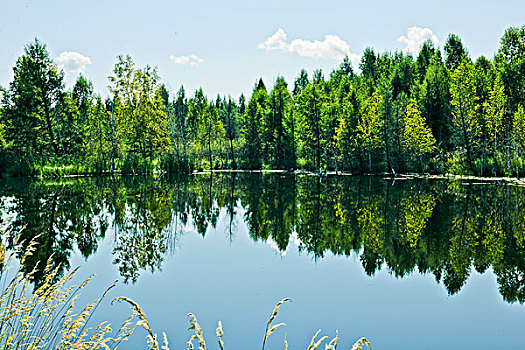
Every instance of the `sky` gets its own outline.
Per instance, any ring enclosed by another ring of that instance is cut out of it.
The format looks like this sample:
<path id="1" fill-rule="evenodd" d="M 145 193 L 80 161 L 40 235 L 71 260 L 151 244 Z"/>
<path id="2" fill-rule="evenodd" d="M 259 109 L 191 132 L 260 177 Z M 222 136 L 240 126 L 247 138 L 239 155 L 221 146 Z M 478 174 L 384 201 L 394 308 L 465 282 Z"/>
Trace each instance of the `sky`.
<path id="1" fill-rule="evenodd" d="M 283 76 L 291 86 L 302 68 L 310 72 L 321 68 L 326 76 L 341 63 L 343 56 L 348 55 L 356 69 L 364 48 L 371 47 L 380 53 L 400 50 L 416 53 L 423 41 L 429 39 L 442 48 L 449 33 L 458 34 L 474 59 L 482 55 L 492 58 L 498 49 L 500 39 L 507 27 L 525 25 L 525 1 L 420 1 L 307 1 L 285 0 L 247 1 L 225 0 L 220 1 L 114 0 L 110 1 L 88 0 L 81 1 L 27 0 L 10 1 L 1 0 L 0 23 L 0 86 L 7 87 L 13 76 L 12 68 L 27 44 L 37 38 L 46 44 L 51 57 L 65 73 L 69 89 L 80 73 L 92 81 L 96 92 L 104 97 L 108 95 L 108 78 L 112 73 L 118 55 L 129 54 L 138 68 L 155 65 L 163 82 L 173 95 L 182 84 L 190 96 L 201 86 L 210 98 L 219 94 L 238 98 L 242 92 L 249 96 L 256 81 L 261 77 L 270 88 L 278 76 Z"/>

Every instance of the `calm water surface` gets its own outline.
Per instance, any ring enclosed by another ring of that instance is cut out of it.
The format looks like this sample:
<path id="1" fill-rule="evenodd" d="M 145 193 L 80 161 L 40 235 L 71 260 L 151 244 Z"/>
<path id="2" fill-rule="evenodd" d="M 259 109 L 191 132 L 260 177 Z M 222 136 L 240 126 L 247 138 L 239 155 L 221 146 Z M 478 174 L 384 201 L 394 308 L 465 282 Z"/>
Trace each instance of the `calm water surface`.
<path id="1" fill-rule="evenodd" d="M 190 334 L 185 316 L 190 311 L 197 315 L 210 349 L 218 348 L 215 335 L 218 320 L 222 321 L 227 349 L 256 349 L 260 347 L 267 319 L 276 302 L 287 296 L 294 302 L 283 305 L 276 321 L 288 324 L 271 335 L 267 349 L 281 349 L 285 333 L 291 349 L 305 349 L 318 328 L 331 338 L 339 331 L 341 348 L 349 348 L 356 339 L 366 335 L 376 349 L 467 349 L 524 348 L 525 341 L 525 190 L 517 187 L 434 181 L 397 181 L 360 177 L 335 177 L 323 178 L 274 174 L 215 174 L 178 178 L 127 178 L 71 179 L 51 182 L 8 179 L 0 184 L 1 209 L 13 230 L 27 225 L 23 235 L 26 239 L 42 232 L 42 242 L 27 270 L 39 259 L 47 259 L 53 252 L 55 264 L 66 271 L 80 264 L 79 281 L 92 273 L 98 274 L 81 297 L 87 301 L 94 299 L 117 278 L 120 282 L 110 296 L 126 295 L 137 301 L 147 313 L 155 332 L 166 331 L 173 349 L 185 349 Z M 115 325 L 127 316 L 127 306 L 120 304 L 110 305 L 109 301 L 101 305 L 92 321 L 108 319 Z M 122 349 L 145 349 L 144 333 L 140 329 Z M 37 274 L 35 284 L 43 277 Z"/>

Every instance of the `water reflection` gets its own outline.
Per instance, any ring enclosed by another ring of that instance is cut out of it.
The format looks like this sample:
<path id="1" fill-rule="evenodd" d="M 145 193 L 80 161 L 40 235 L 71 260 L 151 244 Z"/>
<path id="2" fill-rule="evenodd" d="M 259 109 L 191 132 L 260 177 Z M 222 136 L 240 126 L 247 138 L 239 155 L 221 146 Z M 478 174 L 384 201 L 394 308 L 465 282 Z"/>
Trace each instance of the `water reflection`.
<path id="1" fill-rule="evenodd" d="M 220 214 L 228 219 L 228 239 L 234 240 L 238 223 L 243 220 L 247 225 L 252 239 L 266 241 L 276 246 L 279 251 L 285 252 L 292 240 L 315 259 L 322 259 L 326 254 L 358 256 L 366 274 L 371 276 L 383 267 L 398 278 L 416 272 L 433 274 L 452 295 L 462 289 L 473 269 L 481 273 L 492 267 L 496 275 L 501 295 L 508 302 L 525 302 L 525 207 L 521 200 L 524 190 L 518 187 L 415 180 L 394 182 L 377 178 L 355 177 L 334 177 L 324 178 L 275 174 L 216 174 L 160 179 L 139 177 L 72 179 L 52 182 L 9 179 L 0 186 L 2 211 L 11 218 L 9 228 L 16 231 L 24 228 L 21 235 L 25 245 L 34 235 L 41 234 L 38 248 L 24 268 L 30 272 L 37 262 L 52 257 L 53 264 L 66 271 L 75 244 L 85 258 L 96 253 L 98 245 L 108 232 L 114 233 L 113 260 L 126 283 L 135 283 L 142 270 L 158 271 L 168 253 L 176 253 L 177 237 L 192 229 L 203 236 L 217 225 Z M 37 284 L 43 279 L 41 272 L 34 275 Z"/>

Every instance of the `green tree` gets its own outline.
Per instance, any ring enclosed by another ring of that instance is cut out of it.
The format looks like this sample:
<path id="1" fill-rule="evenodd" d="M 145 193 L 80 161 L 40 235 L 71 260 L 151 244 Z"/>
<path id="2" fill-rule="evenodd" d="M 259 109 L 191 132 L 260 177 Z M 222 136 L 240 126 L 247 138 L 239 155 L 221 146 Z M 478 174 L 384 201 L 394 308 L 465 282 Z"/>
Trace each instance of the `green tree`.
<path id="1" fill-rule="evenodd" d="M 2 114 L 6 124 L 6 140 L 14 152 L 19 156 L 40 157 L 43 161 L 48 157 L 61 154 L 56 139 L 56 124 L 54 120 L 54 115 L 63 90 L 63 73 L 58 71 L 57 67 L 50 58 L 45 45 L 35 38 L 35 41 L 27 45 L 22 56 L 18 58 L 13 69 L 14 77 L 4 95 L 2 103 Z"/>
<path id="2" fill-rule="evenodd" d="M 124 152 L 142 156 L 145 159 L 151 159 L 168 148 L 169 143 L 169 130 L 162 96 L 159 92 L 160 80 L 156 68 L 147 66 L 143 69 L 135 69 L 131 56 L 118 56 L 114 71 L 114 76 L 110 77 L 110 91 L 115 102 L 114 110 L 116 125 L 116 136 Z"/>
<path id="3" fill-rule="evenodd" d="M 491 62 L 481 55 L 476 61 L 474 65 L 474 79 L 473 83 L 475 87 L 476 101 L 476 122 L 479 128 L 476 128 L 476 145 L 478 149 L 481 148 L 481 152 L 478 151 L 477 157 L 481 153 L 481 158 L 480 175 L 483 177 L 485 165 L 485 155 L 487 152 L 487 147 L 494 144 L 494 131 L 493 126 L 494 118 L 488 113 L 489 99 L 490 92 L 495 79 L 495 71 Z M 493 163 L 493 172 L 495 172 L 495 162 Z M 493 159 L 495 161 L 495 153 Z"/>
<path id="4" fill-rule="evenodd" d="M 239 134 L 239 114 L 238 107 L 235 102 L 230 96 L 228 100 L 223 103 L 222 108 L 222 121 L 225 131 L 225 135 L 229 142 L 230 159 L 231 163 L 230 165 L 232 169 L 237 169 L 237 165 L 235 152 L 234 147 L 234 141 L 238 140 Z"/>
<path id="5" fill-rule="evenodd" d="M 94 170 L 99 173 L 108 169 L 108 163 L 112 149 L 112 134 L 111 111 L 108 111 L 100 96 L 95 96 L 93 105 L 89 114 L 89 118 L 86 122 L 87 126 L 85 135 L 86 139 L 86 157 L 93 166 Z"/>
<path id="6" fill-rule="evenodd" d="M 475 106 L 476 102 L 475 91 L 475 86 L 473 83 L 473 71 L 472 64 L 465 60 L 451 74 L 451 83 L 450 87 L 451 95 L 451 104 L 453 108 L 452 112 L 454 123 L 460 130 L 467 156 L 467 163 L 470 170 L 473 170 L 473 163 L 471 147 L 472 140 L 472 136 L 477 126 L 475 116 Z"/>
<path id="7" fill-rule="evenodd" d="M 369 170 L 370 174 L 372 171 L 372 153 L 379 148 L 381 144 L 382 129 L 384 125 L 384 121 L 381 118 L 380 112 L 382 101 L 381 97 L 376 93 L 375 93 L 365 101 L 360 114 L 359 122 L 357 126 L 357 137 L 358 147 L 362 147 L 368 154 Z"/>
<path id="8" fill-rule="evenodd" d="M 246 108 L 243 118 L 242 134 L 244 139 L 244 149 L 247 167 L 250 169 L 261 169 L 263 157 L 261 147 L 262 140 L 261 139 L 264 121 L 268 112 L 268 93 L 261 78 L 255 87 L 252 95 Z"/>
<path id="9" fill-rule="evenodd" d="M 520 160 L 519 155 L 520 151 L 522 152 L 525 145 L 525 112 L 523 106 L 518 106 L 518 110 L 514 113 L 513 120 L 513 135 L 515 155 L 516 167 L 516 175 L 519 179 L 519 170 Z"/>
<path id="10" fill-rule="evenodd" d="M 493 145 L 493 150 L 492 154 L 493 158 L 493 171 L 495 177 L 496 175 L 495 165 L 496 163 L 496 154 L 498 146 L 498 135 L 501 131 L 503 122 L 504 121 L 505 111 L 506 97 L 504 93 L 504 87 L 500 78 L 498 76 L 489 91 L 488 100 L 484 102 L 484 110 L 486 114 L 487 132 L 488 130 L 488 139 Z"/>
<path id="11" fill-rule="evenodd" d="M 450 149 L 451 126 L 450 113 L 450 105 L 449 78 L 445 66 L 438 55 L 434 55 L 431 60 L 426 72 L 424 80 L 421 86 L 419 101 L 421 108 L 421 112 L 432 131 L 432 134 L 436 141 L 438 146 L 446 151 Z"/>
<path id="12" fill-rule="evenodd" d="M 377 67 L 377 62 L 378 58 L 373 49 L 368 46 L 363 53 L 359 67 L 362 71 L 361 75 L 364 79 L 369 80 L 373 85 L 379 76 L 379 73 Z"/>
<path id="13" fill-rule="evenodd" d="M 519 105 L 525 105 L 525 25 L 521 27 L 511 27 L 506 30 L 501 40 L 501 45 L 495 58 L 496 63 L 499 69 L 505 88 L 509 103 L 509 111 L 512 113 L 516 112 Z"/>
<path id="14" fill-rule="evenodd" d="M 405 145 L 409 150 L 411 152 L 418 156 L 420 163 L 420 169 L 422 173 L 424 171 L 423 158 L 424 155 L 432 153 L 434 151 L 436 142 L 432 134 L 431 130 L 426 123 L 419 110 L 416 99 L 411 99 L 406 107 L 404 115 L 404 122 L 405 126 L 404 133 L 404 139 Z"/>
<path id="15" fill-rule="evenodd" d="M 432 57 L 436 54 L 436 51 L 433 44 L 431 40 L 427 40 L 422 45 L 416 61 L 419 78 L 419 82 L 423 82 L 426 74 L 427 69 L 431 62 Z"/>
<path id="16" fill-rule="evenodd" d="M 187 161 L 187 145 L 190 132 L 187 124 L 188 114 L 188 102 L 186 96 L 185 91 L 182 85 L 177 92 L 175 101 L 173 103 L 173 113 L 171 117 L 169 126 L 173 130 L 172 134 L 178 146 L 176 149 L 184 154 L 184 157 Z"/>
<path id="17" fill-rule="evenodd" d="M 446 66 L 449 71 L 453 71 L 460 65 L 463 60 L 468 59 L 468 53 L 461 40 L 457 35 L 453 34 L 449 34 L 445 43 L 444 48 Z"/>
<path id="18" fill-rule="evenodd" d="M 322 153 L 321 147 L 322 139 L 322 127 L 323 111 L 322 107 L 326 97 L 324 93 L 324 80 L 321 71 L 316 71 L 312 80 L 301 92 L 297 99 L 297 109 L 299 124 L 298 133 L 301 155 L 307 168 L 320 170 L 322 163 L 321 157 Z"/>
<path id="19" fill-rule="evenodd" d="M 271 165 L 276 168 L 283 168 L 290 165 L 291 151 L 290 152 L 291 138 L 285 124 L 291 109 L 291 96 L 286 83 L 283 77 L 278 77 L 274 86 L 269 95 L 269 108 L 263 132 L 266 145 L 267 156 Z"/>

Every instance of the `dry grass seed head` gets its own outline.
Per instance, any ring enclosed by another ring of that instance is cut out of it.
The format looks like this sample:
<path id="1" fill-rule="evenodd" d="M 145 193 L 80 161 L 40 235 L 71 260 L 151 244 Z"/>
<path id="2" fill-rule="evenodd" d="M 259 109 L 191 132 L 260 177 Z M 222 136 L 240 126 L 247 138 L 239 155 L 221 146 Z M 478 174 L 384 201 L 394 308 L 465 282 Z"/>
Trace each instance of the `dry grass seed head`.
<path id="1" fill-rule="evenodd" d="M 320 328 L 312 338 L 307 350 L 315 350 L 324 340 L 328 338 L 327 336 L 323 336 L 322 338 L 320 338 L 316 343 L 315 340 L 320 333 L 321 332 Z"/>
<path id="2" fill-rule="evenodd" d="M 325 350 L 336 350 L 337 348 L 339 336 L 338 338 L 338 332 L 336 329 L 336 336 L 325 346 Z"/>
<path id="3" fill-rule="evenodd" d="M 206 344 L 203 335 L 202 329 L 198 322 L 196 316 L 192 313 L 188 313 L 190 314 L 187 314 L 186 318 L 189 318 L 190 325 L 189 330 L 194 330 L 195 334 L 195 338 L 199 341 L 199 349 L 204 350 L 206 350 Z"/>
<path id="4" fill-rule="evenodd" d="M 273 309 L 272 314 L 269 319 L 267 325 L 267 330 L 270 326 L 270 325 L 273 321 L 277 315 L 279 309 L 281 305 L 285 302 L 290 301 L 291 303 L 291 299 L 289 298 L 284 298 L 276 304 L 275 308 Z"/>
<path id="5" fill-rule="evenodd" d="M 131 308 L 133 312 L 133 315 L 138 317 L 140 319 L 139 320 L 136 324 L 136 326 L 140 326 L 144 328 L 149 334 L 152 338 L 154 336 L 146 316 L 142 309 L 141 308 L 136 302 L 131 299 L 127 297 L 122 296 L 114 299 L 113 299 L 112 303 L 115 301 L 122 301 L 126 302 L 131 305 Z"/>
<path id="6" fill-rule="evenodd" d="M 169 345 L 166 333 L 164 331 L 163 333 L 163 344 L 161 348 L 163 350 L 169 350 Z"/>
<path id="7" fill-rule="evenodd" d="M 277 315 L 279 309 L 284 302 L 288 301 L 292 302 L 290 298 L 284 298 L 278 302 L 274 308 L 270 317 L 267 323 L 263 340 L 262 346 L 262 350 L 264 350 L 265 346 L 265 344 L 268 338 L 275 330 L 281 326 L 285 325 L 283 322 L 272 327 L 270 327 L 273 321 Z"/>
<path id="8" fill-rule="evenodd" d="M 224 346 L 223 337 L 224 334 L 222 326 L 222 322 L 220 321 L 218 321 L 218 326 L 216 330 L 216 334 L 218 338 L 218 343 L 221 350 L 224 350 Z"/>
<path id="9" fill-rule="evenodd" d="M 362 350 L 365 345 L 369 348 L 372 349 L 372 347 L 370 343 L 365 337 L 362 338 L 355 342 L 351 349 L 352 350 Z"/>

